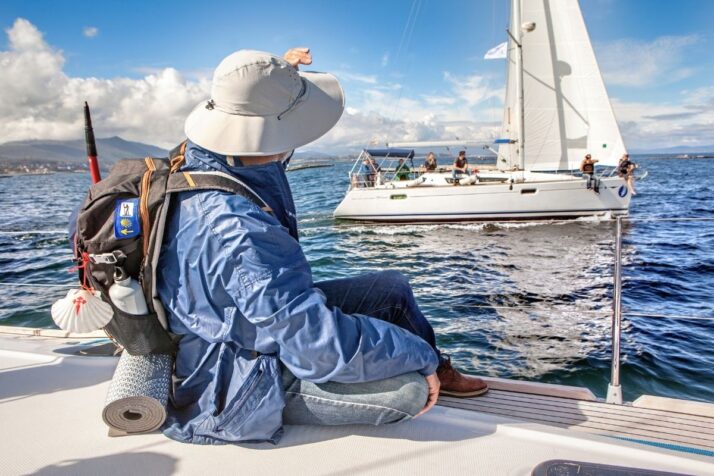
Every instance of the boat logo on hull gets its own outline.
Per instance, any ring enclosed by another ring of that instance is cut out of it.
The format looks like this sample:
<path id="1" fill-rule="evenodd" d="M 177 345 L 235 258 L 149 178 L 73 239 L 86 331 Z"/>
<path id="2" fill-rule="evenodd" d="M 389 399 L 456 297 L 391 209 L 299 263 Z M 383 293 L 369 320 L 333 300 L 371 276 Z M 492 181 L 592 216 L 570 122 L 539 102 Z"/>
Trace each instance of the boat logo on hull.
<path id="1" fill-rule="evenodd" d="M 625 197 L 627 194 L 627 188 L 625 185 L 621 185 L 618 190 L 618 195 L 621 197 Z"/>

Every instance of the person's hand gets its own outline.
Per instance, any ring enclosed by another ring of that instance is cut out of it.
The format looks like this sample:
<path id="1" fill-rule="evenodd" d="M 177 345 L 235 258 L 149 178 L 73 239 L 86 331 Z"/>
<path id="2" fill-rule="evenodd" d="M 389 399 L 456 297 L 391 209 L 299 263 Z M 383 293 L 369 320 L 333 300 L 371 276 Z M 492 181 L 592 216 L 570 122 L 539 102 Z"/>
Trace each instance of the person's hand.
<path id="1" fill-rule="evenodd" d="M 312 62 L 312 56 L 309 48 L 303 47 L 296 48 L 292 48 L 284 53 L 283 58 L 294 67 L 299 70 L 299 64 L 310 65 Z"/>
<path id="2" fill-rule="evenodd" d="M 424 407 L 414 418 L 418 417 L 429 411 L 433 407 L 437 401 L 439 394 L 440 386 L 440 382 L 435 372 L 430 375 L 425 377 L 427 383 L 428 389 L 428 396 L 427 401 Z"/>

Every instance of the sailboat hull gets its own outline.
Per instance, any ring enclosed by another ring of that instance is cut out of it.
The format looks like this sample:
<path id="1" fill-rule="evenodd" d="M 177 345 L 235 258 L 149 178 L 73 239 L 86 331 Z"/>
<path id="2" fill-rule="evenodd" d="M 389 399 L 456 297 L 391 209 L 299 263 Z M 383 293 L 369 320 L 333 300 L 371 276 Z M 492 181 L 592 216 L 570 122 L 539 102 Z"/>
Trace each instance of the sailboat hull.
<path id="1" fill-rule="evenodd" d="M 600 182 L 599 193 L 587 188 L 585 179 L 565 175 L 563 179 L 547 180 L 529 180 L 519 183 L 502 182 L 482 183 L 466 186 L 433 186 L 399 187 L 351 188 L 335 211 L 334 216 L 340 219 L 383 222 L 434 222 L 489 221 L 574 218 L 586 216 L 611 215 L 624 215 L 628 213 L 630 194 L 624 181 L 618 177 L 603 178 Z"/>

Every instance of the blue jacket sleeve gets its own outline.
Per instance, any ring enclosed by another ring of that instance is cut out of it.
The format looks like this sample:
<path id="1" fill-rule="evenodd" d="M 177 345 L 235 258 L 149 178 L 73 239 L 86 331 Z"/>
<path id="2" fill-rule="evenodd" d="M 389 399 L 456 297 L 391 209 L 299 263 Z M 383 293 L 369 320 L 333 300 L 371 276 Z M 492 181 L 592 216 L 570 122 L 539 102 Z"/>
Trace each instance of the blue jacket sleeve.
<path id="1" fill-rule="evenodd" d="M 219 201 L 204 204 L 215 239 L 219 240 L 225 265 L 233 268 L 222 274 L 230 277 L 225 290 L 232 296 L 239 312 L 256 327 L 258 338 L 272 340 L 277 344 L 280 359 L 297 378 L 315 382 L 333 381 L 346 383 L 378 380 L 413 371 L 426 375 L 434 373 L 439 362 L 436 354 L 426 342 L 417 336 L 392 324 L 362 315 L 347 315 L 337 308 L 329 308 L 323 293 L 313 285 L 311 270 L 299 244 L 276 220 L 242 197 L 235 196 L 226 201 L 224 194 Z M 230 333 L 239 331 L 236 327 L 228 332 L 227 337 L 241 340 Z M 210 200 L 212 194 L 205 194 L 206 200 Z"/>

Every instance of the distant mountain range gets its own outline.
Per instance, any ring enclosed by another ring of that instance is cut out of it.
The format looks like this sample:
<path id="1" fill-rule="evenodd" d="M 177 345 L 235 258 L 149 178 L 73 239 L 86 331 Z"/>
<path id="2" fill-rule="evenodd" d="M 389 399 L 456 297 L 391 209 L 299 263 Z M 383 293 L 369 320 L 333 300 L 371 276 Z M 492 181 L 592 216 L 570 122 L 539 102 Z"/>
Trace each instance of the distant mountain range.
<path id="1" fill-rule="evenodd" d="M 86 167 L 86 151 L 83 139 L 62 141 L 56 140 L 32 140 L 16 141 L 0 144 L 0 165 L 10 166 L 19 163 L 54 164 L 52 163 L 76 164 L 82 168 Z M 167 157 L 168 151 L 159 147 L 148 144 L 126 140 L 120 137 L 97 138 L 97 146 L 102 167 L 108 167 L 118 160 L 124 158 L 138 158 L 147 156 L 160 157 Z M 708 146 L 677 146 L 659 149 L 631 149 L 632 154 L 683 154 L 706 153 L 714 152 L 714 145 Z M 298 161 L 334 158 L 334 155 L 310 150 L 304 150 L 295 153 L 293 160 Z"/>
<path id="2" fill-rule="evenodd" d="M 32 140 L 16 141 L 0 144 L 0 163 L 17 162 L 58 162 L 69 163 L 76 162 L 84 164 L 86 160 L 86 151 L 84 139 L 63 141 L 55 140 Z M 130 141 L 116 136 L 107 138 L 100 138 L 96 139 L 100 163 L 104 166 L 112 164 L 121 158 L 139 158 L 148 156 L 159 157 L 167 157 L 168 151 L 153 145 Z M 313 159 L 325 159 L 333 157 L 329 154 L 307 150 L 294 153 L 294 160 Z"/>
<path id="3" fill-rule="evenodd" d="M 42 162 L 49 163 L 56 162 L 71 163 L 76 162 L 86 164 L 86 151 L 84 139 L 63 141 L 53 140 L 29 140 L 8 142 L 0 145 L 0 163 L 17 162 Z M 152 145 L 130 141 L 115 136 L 114 137 L 96 139 L 98 152 L 102 166 L 110 165 L 122 158 L 137 158 L 149 156 L 158 157 L 164 157 L 168 154 L 166 150 Z"/>

